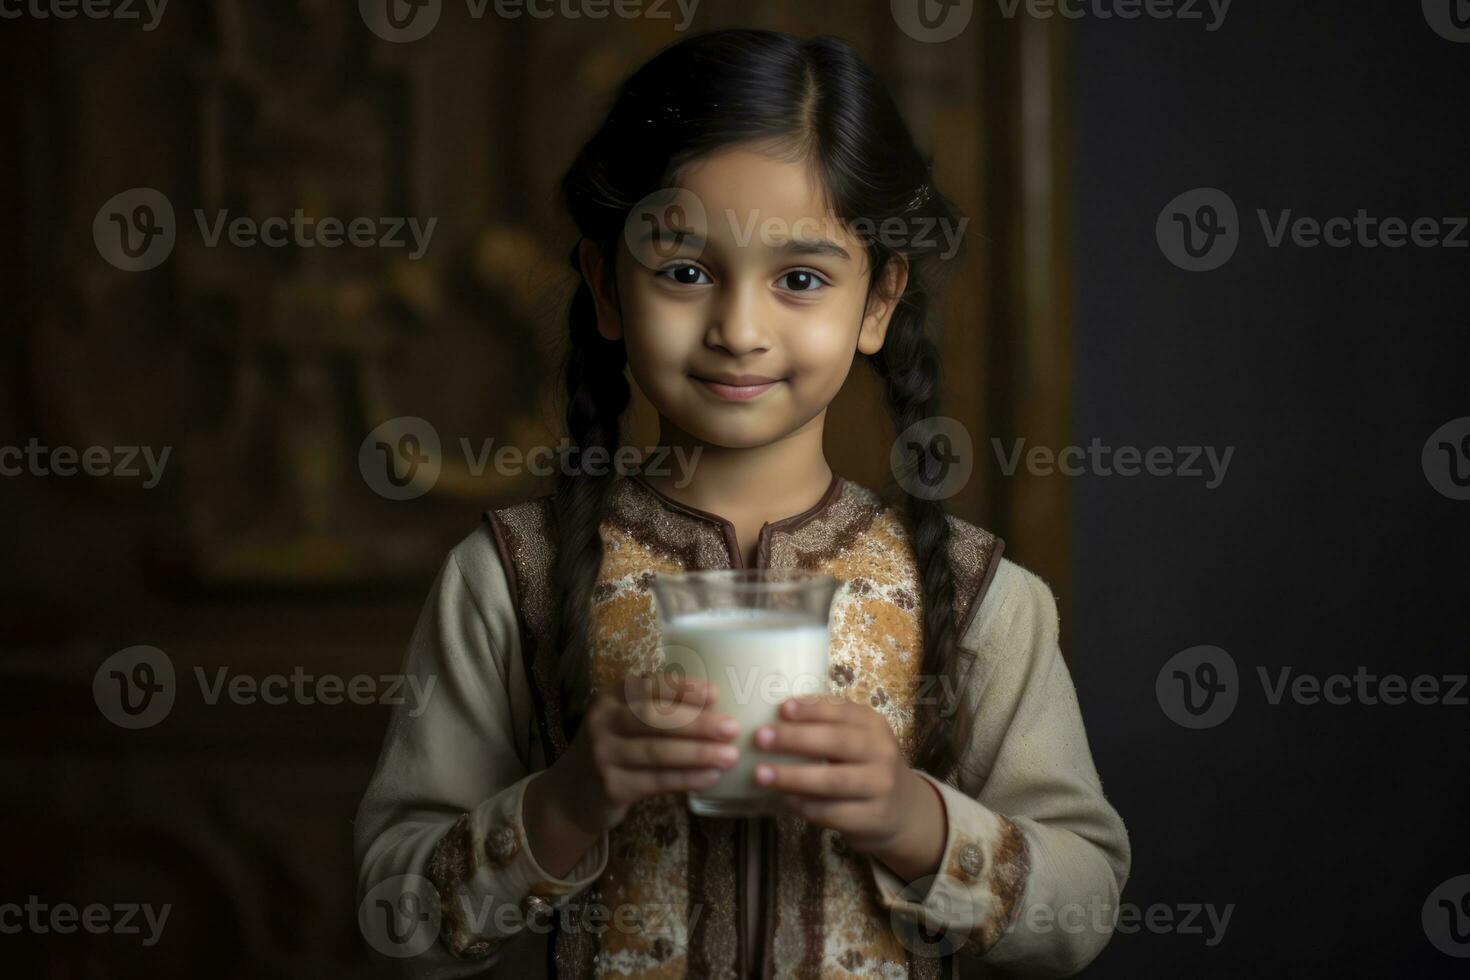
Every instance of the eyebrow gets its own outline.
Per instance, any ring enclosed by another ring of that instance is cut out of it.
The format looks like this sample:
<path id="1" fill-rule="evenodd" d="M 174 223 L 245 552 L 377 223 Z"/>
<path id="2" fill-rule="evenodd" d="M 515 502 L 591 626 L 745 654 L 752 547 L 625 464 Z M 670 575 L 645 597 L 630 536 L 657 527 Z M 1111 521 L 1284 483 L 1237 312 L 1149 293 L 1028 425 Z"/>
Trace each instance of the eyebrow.
<path id="1" fill-rule="evenodd" d="M 672 243 L 678 247 L 691 247 L 702 253 L 710 247 L 708 241 L 692 228 L 674 227 L 659 225 L 643 233 L 637 240 L 637 244 L 641 245 L 655 241 Z M 826 255 L 845 260 L 852 260 L 851 252 L 829 239 L 819 238 L 815 239 L 790 240 L 780 245 L 778 251 L 795 255 Z"/>
<path id="2" fill-rule="evenodd" d="M 843 259 L 851 259 L 850 253 L 844 248 L 832 241 L 825 239 L 795 240 L 786 242 L 781 248 L 782 251 L 799 255 L 828 255 Z"/>
<path id="3" fill-rule="evenodd" d="M 703 252 L 709 245 L 704 237 L 692 229 L 688 228 L 673 228 L 664 226 L 660 224 L 639 236 L 635 244 L 642 245 L 656 240 L 660 242 L 669 241 L 679 247 L 686 245 L 692 246 Z"/>

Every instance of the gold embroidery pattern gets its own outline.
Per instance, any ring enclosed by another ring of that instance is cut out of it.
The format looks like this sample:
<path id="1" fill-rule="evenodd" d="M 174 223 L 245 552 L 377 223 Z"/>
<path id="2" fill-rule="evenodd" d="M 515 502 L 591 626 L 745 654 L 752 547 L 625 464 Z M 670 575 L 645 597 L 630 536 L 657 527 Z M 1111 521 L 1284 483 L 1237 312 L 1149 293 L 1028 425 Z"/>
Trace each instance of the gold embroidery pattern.
<path id="1" fill-rule="evenodd" d="M 555 953 L 560 976 L 733 977 L 737 942 L 734 822 L 691 817 L 680 794 L 644 800 L 611 835 L 608 867 L 588 896 L 608 908 L 649 903 L 672 910 L 670 935 L 605 929 L 600 936 L 582 930 L 560 932 Z M 833 692 L 872 706 L 889 722 L 905 754 L 912 759 L 916 677 L 920 665 L 921 599 L 909 539 L 900 514 L 867 489 L 845 481 L 833 500 L 811 519 L 792 527 L 771 526 L 763 554 L 768 566 L 824 570 L 843 581 L 831 612 L 831 677 Z M 941 976 L 947 964 L 909 957 L 891 929 L 865 859 L 846 848 L 839 836 L 788 814 L 775 820 L 777 874 L 772 952 L 775 975 L 835 977 Z M 623 480 L 614 491 L 609 517 L 603 524 L 604 559 L 588 620 L 592 681 L 599 689 L 660 667 L 657 623 L 649 587 L 655 572 L 730 567 L 730 553 L 721 525 L 670 506 L 636 480 Z M 497 511 L 515 573 L 526 631 L 549 630 L 552 551 L 543 502 Z M 956 572 L 956 622 L 967 623 L 1001 551 L 999 539 L 952 517 L 951 559 Z M 554 659 L 537 652 L 533 675 L 542 686 L 555 676 Z M 1010 868 L 1024 884 L 1024 856 Z"/>
<path id="2" fill-rule="evenodd" d="M 986 885 L 991 898 L 991 913 L 966 941 L 965 948 L 982 956 L 998 941 L 1019 915 L 1021 900 L 1030 867 L 1029 852 L 1024 835 L 1012 821 L 1002 816 L 1000 833 L 986 861 Z M 958 855 L 947 872 L 964 881 Z"/>

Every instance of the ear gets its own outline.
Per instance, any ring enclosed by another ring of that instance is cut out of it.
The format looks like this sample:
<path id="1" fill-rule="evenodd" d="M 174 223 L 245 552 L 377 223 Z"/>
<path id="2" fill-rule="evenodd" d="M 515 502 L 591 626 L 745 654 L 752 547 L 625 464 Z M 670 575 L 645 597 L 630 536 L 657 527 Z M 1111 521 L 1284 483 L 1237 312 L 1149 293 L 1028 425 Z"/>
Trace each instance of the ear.
<path id="1" fill-rule="evenodd" d="M 908 258 L 896 254 L 889 262 L 879 282 L 869 298 L 860 330 L 857 347 L 859 352 L 869 355 L 875 354 L 882 348 L 891 318 L 906 287 L 909 271 Z"/>
<path id="2" fill-rule="evenodd" d="M 579 244 L 579 260 L 582 274 L 591 291 L 596 309 L 598 332 L 609 341 L 622 339 L 623 327 L 616 295 L 616 288 L 611 275 L 612 270 L 604 260 L 602 253 L 591 241 L 583 238 Z"/>

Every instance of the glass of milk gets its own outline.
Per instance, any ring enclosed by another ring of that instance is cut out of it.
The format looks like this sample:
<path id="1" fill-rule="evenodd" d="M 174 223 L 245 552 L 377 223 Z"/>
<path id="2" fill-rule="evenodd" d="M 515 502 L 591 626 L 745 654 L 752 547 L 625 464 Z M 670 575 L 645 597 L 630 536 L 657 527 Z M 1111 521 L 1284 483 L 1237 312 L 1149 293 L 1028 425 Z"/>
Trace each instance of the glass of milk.
<path id="1" fill-rule="evenodd" d="M 783 809 L 778 791 L 754 784 L 756 763 L 813 763 L 810 757 L 781 755 L 757 750 L 752 737 L 758 727 L 777 721 L 779 705 L 790 697 L 825 693 L 828 689 L 829 649 L 828 616 L 839 581 L 828 575 L 793 569 L 738 569 L 656 575 L 652 584 L 661 631 L 661 671 L 713 682 L 719 692 L 712 710 L 733 716 L 740 725 L 738 761 L 710 789 L 688 793 L 690 811 L 703 816 L 732 817 L 771 814 Z"/>

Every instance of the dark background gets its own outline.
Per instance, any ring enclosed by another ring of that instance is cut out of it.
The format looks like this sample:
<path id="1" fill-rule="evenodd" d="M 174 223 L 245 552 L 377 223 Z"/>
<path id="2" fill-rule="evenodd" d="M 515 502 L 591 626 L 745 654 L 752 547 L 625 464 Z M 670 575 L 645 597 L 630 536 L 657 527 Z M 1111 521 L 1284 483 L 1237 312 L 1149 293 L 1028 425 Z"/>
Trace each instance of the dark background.
<path id="1" fill-rule="evenodd" d="M 541 397 L 554 370 L 568 233 L 550 189 L 617 80 L 676 36 L 650 22 L 445 22 L 420 46 L 386 46 L 365 34 L 354 4 L 172 2 L 156 33 L 109 22 L 0 20 L 0 193 L 13 226 L 0 242 L 7 329 L 0 333 L 0 445 L 173 444 L 175 462 L 154 491 L 117 479 L 0 479 L 6 546 L 0 638 L 0 901 L 173 903 L 163 942 L 149 951 L 122 937 L 0 936 L 0 973 L 47 977 L 368 975 L 371 966 L 354 922 L 350 822 L 376 756 L 387 712 L 378 706 L 210 706 L 185 696 L 159 727 L 126 733 L 99 717 L 90 682 L 103 658 L 135 643 L 166 649 L 179 670 L 376 674 L 395 670 L 439 557 L 490 507 L 541 491 L 535 484 L 446 474 L 432 496 L 399 505 L 374 497 L 355 469 L 361 433 L 397 413 L 431 417 L 444 436 L 554 443 L 555 409 Z M 1469 672 L 1465 558 L 1470 551 L 1470 505 L 1437 494 L 1419 465 L 1428 434 L 1470 411 L 1470 249 L 1266 246 L 1255 209 L 1312 216 L 1467 216 L 1469 50 L 1430 31 L 1418 4 L 1234 3 L 1217 32 L 1198 21 L 1001 18 L 991 2 L 958 40 L 918 45 L 895 31 L 887 2 L 704 1 L 694 27 L 756 26 L 847 36 L 890 82 L 943 184 L 972 218 L 972 243 L 940 326 L 953 414 L 976 433 L 976 475 L 952 509 L 1008 538 L 1008 554 L 1052 583 L 1097 765 L 1134 842 L 1131 906 L 1235 905 L 1224 940 L 1149 931 L 1115 936 L 1088 976 L 1462 976 L 1465 969 L 1426 940 L 1420 908 L 1441 881 L 1470 872 L 1464 801 L 1468 707 L 1268 704 L 1255 669 L 1445 675 Z M 134 276 L 107 267 L 90 239 L 93 214 L 112 193 L 142 184 L 166 190 L 178 209 L 318 206 L 327 213 L 440 215 L 430 260 L 414 268 L 381 256 L 178 251 L 160 270 Z M 991 436 L 1043 444 L 1236 447 L 1223 486 L 1183 478 L 1004 476 L 989 449 Z M 1244 225 L 1235 256 L 1213 272 L 1183 272 L 1162 256 L 1153 229 L 1165 202 L 1204 185 L 1227 192 Z M 1240 704 L 1218 728 L 1186 731 L 1159 710 L 1154 680 L 1173 654 L 1205 643 L 1229 651 L 1241 673 Z M 870 484 L 884 477 L 870 386 L 858 376 L 834 416 L 831 451 L 840 471 Z M 239 422 L 241 365 L 257 371 L 268 396 Z"/>
<path id="2" fill-rule="evenodd" d="M 1470 870 L 1465 811 L 1467 707 L 1268 704 L 1255 668 L 1291 665 L 1297 673 L 1464 674 L 1470 666 L 1466 557 L 1470 552 L 1470 511 L 1431 489 L 1419 464 L 1423 442 L 1443 423 L 1470 413 L 1470 252 L 1464 249 L 1267 248 L 1254 209 L 1303 215 L 1451 216 L 1470 212 L 1465 101 L 1470 45 L 1448 43 L 1427 29 L 1416 4 L 1235 3 L 1215 34 L 1166 22 L 1079 22 L 1076 33 L 1075 434 L 1115 445 L 1236 445 L 1226 482 L 1209 492 L 1196 480 L 1081 477 L 1075 492 L 1077 625 L 1064 629 L 1104 787 L 1125 816 L 1135 848 L 1129 902 L 1237 904 L 1224 944 L 1205 950 L 1195 936 L 1117 935 L 1090 972 L 1098 976 L 1455 976 L 1466 969 L 1425 942 L 1420 906 L 1438 884 Z M 1219 645 L 1236 659 L 1244 691 L 1233 715 L 1218 728 L 1186 732 L 1161 714 L 1152 694 L 1156 672 L 1173 653 L 1201 644 Z M 1153 220 L 1176 193 L 1211 185 L 1230 194 L 1246 228 L 1233 258 L 1214 272 L 1188 273 L 1160 259 Z"/>

